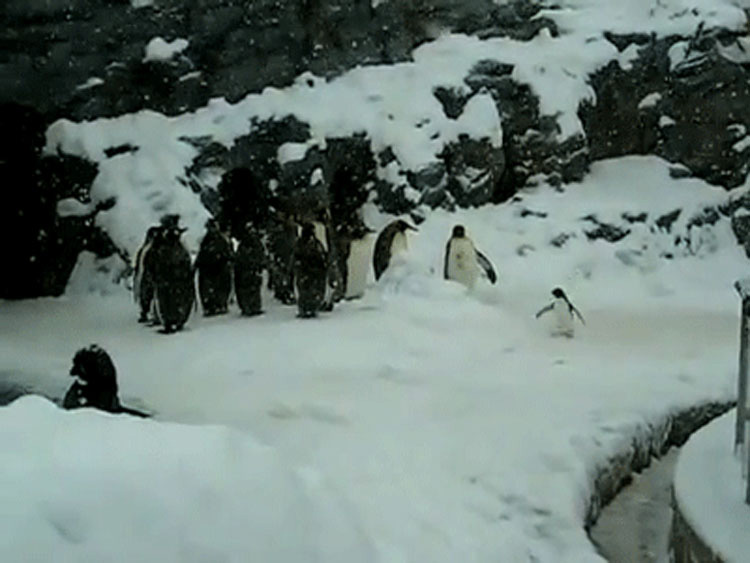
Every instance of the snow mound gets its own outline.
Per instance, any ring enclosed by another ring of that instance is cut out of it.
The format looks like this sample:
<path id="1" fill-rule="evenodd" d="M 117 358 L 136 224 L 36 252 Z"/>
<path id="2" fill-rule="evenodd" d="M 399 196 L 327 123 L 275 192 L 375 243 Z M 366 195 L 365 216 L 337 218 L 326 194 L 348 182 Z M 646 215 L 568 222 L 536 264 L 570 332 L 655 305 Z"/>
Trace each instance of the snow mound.
<path id="1" fill-rule="evenodd" d="M 86 409 L 72 412 L 63 411 L 43 398 L 28 396 L 0 410 L 0 495 L 3 526 L 0 532 L 0 545 L 6 561 L 47 561 L 70 562 L 97 561 L 153 561 L 182 563 L 204 561 L 370 561 L 369 548 L 357 531 L 352 518 L 315 474 L 290 469 L 268 448 L 244 434 L 218 426 L 191 426 L 115 416 Z"/>
<path id="2" fill-rule="evenodd" d="M 750 550 L 750 540 L 746 532 L 750 524 L 750 513 L 744 501 L 746 484 L 742 474 L 742 464 L 739 456 L 735 457 L 732 448 L 736 411 L 732 410 L 694 434 L 683 448 L 678 459 L 673 486 L 676 500 L 683 515 L 700 538 L 724 561 L 745 561 Z"/>

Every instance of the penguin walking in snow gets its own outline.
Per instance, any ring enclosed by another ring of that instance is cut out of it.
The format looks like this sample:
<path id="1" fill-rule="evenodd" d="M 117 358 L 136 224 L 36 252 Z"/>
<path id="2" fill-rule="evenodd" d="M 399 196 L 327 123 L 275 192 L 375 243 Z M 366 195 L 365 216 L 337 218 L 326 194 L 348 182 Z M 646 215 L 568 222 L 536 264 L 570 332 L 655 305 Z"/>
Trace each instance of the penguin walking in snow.
<path id="1" fill-rule="evenodd" d="M 461 225 L 455 225 L 451 237 L 446 246 L 444 262 L 444 279 L 457 281 L 468 288 L 473 288 L 482 270 L 485 272 L 490 282 L 494 284 L 498 278 L 490 261 L 485 255 L 475 248 L 473 241 L 466 235 L 465 228 Z"/>
<path id="2" fill-rule="evenodd" d="M 380 278 L 391 262 L 392 258 L 407 251 L 408 247 L 406 232 L 408 230 L 419 231 L 417 229 L 405 221 L 400 219 L 389 223 L 379 234 L 376 240 L 374 249 L 373 260 L 374 272 L 376 281 Z"/>
<path id="3" fill-rule="evenodd" d="M 149 416 L 143 412 L 123 406 L 119 401 L 115 367 L 109 354 L 97 345 L 93 344 L 86 348 L 79 349 L 74 356 L 70 374 L 77 379 L 67 391 L 62 403 L 63 409 L 72 409 L 90 407 L 112 413 L 123 413 L 143 417 Z"/>
<path id="4" fill-rule="evenodd" d="M 226 313 L 228 309 L 228 302 L 231 289 L 233 251 L 231 242 L 226 234 L 222 232 L 216 220 L 210 218 L 206 223 L 206 233 L 200 244 L 194 267 L 197 272 L 199 296 L 205 317 Z"/>
<path id="5" fill-rule="evenodd" d="M 536 319 L 544 314 L 551 311 L 554 313 L 554 323 L 551 329 L 551 336 L 564 336 L 568 338 L 573 338 L 574 334 L 574 316 L 575 314 L 585 326 L 585 322 L 581 314 L 578 310 L 570 301 L 562 289 L 556 286 L 551 293 L 554 298 L 553 302 L 546 306 L 536 313 Z"/>
<path id="6" fill-rule="evenodd" d="M 194 276 L 190 256 L 180 239 L 181 235 L 186 229 L 178 226 L 179 217 L 175 215 L 169 215 L 162 218 L 162 229 L 153 246 L 152 253 L 155 271 L 155 283 L 157 308 L 163 327 L 162 333 L 171 333 L 181 330 L 189 316 L 195 300 Z"/>
<path id="7" fill-rule="evenodd" d="M 263 271 L 267 264 L 268 260 L 260 231 L 251 223 L 247 223 L 241 235 L 235 257 L 234 268 L 235 292 L 242 316 L 254 316 L 262 313 L 262 302 L 261 293 L 263 278 Z"/>
<path id="8" fill-rule="evenodd" d="M 310 223 L 303 223 L 300 236 L 297 241 L 291 263 L 295 287 L 297 294 L 298 316 L 302 318 L 311 318 L 317 316 L 317 312 L 324 306 L 325 301 L 329 267 L 328 260 L 328 254 L 322 243 L 316 238 L 314 225 Z"/>
<path id="9" fill-rule="evenodd" d="M 148 260 L 148 255 L 152 248 L 154 243 L 160 232 L 160 227 L 154 226 L 148 229 L 143 245 L 138 250 L 135 258 L 133 291 L 135 300 L 140 308 L 139 323 L 145 323 L 149 321 L 149 313 L 151 310 L 155 291 L 153 265 L 152 261 Z"/>

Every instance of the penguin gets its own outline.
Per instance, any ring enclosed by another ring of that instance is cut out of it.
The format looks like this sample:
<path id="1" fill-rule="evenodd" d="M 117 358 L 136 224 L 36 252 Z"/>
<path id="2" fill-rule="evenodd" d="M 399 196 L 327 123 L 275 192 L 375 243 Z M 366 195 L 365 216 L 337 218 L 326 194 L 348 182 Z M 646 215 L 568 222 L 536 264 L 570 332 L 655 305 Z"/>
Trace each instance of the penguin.
<path id="1" fill-rule="evenodd" d="M 329 210 L 324 208 L 318 211 L 311 222 L 314 228 L 315 237 L 322 245 L 326 253 L 326 260 L 328 267 L 326 278 L 326 287 L 323 306 L 321 310 L 328 312 L 332 311 L 335 303 L 340 301 L 344 298 L 345 288 L 343 274 L 339 254 L 339 239 L 334 233 Z"/>
<path id="2" fill-rule="evenodd" d="M 153 275 L 153 266 L 147 257 L 160 231 L 160 227 L 153 226 L 148 229 L 144 242 L 137 252 L 135 257 L 134 272 L 134 282 L 133 287 L 134 299 L 140 308 L 139 323 L 145 323 L 149 321 L 149 314 L 153 302 L 155 289 Z"/>
<path id="3" fill-rule="evenodd" d="M 339 258 L 343 265 L 342 272 L 343 276 L 344 298 L 348 300 L 364 297 L 369 269 L 372 244 L 370 235 L 373 231 L 361 223 L 355 225 L 351 225 L 338 237 L 339 245 Z"/>
<path id="4" fill-rule="evenodd" d="M 552 311 L 554 315 L 555 322 L 551 329 L 551 336 L 564 336 L 568 338 L 573 338 L 574 334 L 574 316 L 575 314 L 585 326 L 585 322 L 581 314 L 578 310 L 570 301 L 562 289 L 556 286 L 551 293 L 554 298 L 553 302 L 546 306 L 536 313 L 536 318 L 538 318 L 547 312 Z"/>
<path id="5" fill-rule="evenodd" d="M 297 235 L 297 226 L 291 215 L 283 211 L 276 211 L 271 217 L 265 229 L 267 241 L 268 263 L 268 286 L 277 300 L 286 305 L 293 305 L 295 301 L 291 268 L 288 266 L 291 262 Z"/>
<path id="6" fill-rule="evenodd" d="M 214 219 L 209 219 L 206 223 L 206 233 L 201 242 L 194 266 L 197 273 L 198 283 L 198 290 L 204 316 L 210 316 L 224 314 L 228 311 L 228 302 L 231 289 L 233 249 L 229 237 L 221 231 L 218 222 Z"/>
<path id="7" fill-rule="evenodd" d="M 315 236 L 315 226 L 311 223 L 303 223 L 300 236 L 296 243 L 291 265 L 295 287 L 297 294 L 298 318 L 311 318 L 317 316 L 317 312 L 324 306 L 329 265 L 327 252 L 323 245 Z"/>
<path id="8" fill-rule="evenodd" d="M 87 347 L 80 349 L 74 354 L 70 375 L 76 379 L 64 396 L 62 404 L 64 409 L 73 409 L 85 407 L 90 407 L 112 413 L 123 413 L 143 417 L 149 417 L 146 413 L 123 406 L 119 401 L 115 367 L 109 354 L 97 345 L 93 344 Z"/>
<path id="9" fill-rule="evenodd" d="M 415 227 L 403 220 L 399 219 L 390 223 L 379 234 L 375 243 L 373 258 L 373 264 L 376 282 L 380 278 L 383 273 L 388 267 L 392 258 L 398 254 L 405 253 L 408 248 L 406 233 L 407 230 L 419 231 Z"/>
<path id="10" fill-rule="evenodd" d="M 468 288 L 473 288 L 482 270 L 486 273 L 489 280 L 493 285 L 497 280 L 497 275 L 492 265 L 486 256 L 475 248 L 473 241 L 466 235 L 465 229 L 461 224 L 453 227 L 452 235 L 446 246 L 444 262 L 444 279 L 457 281 Z"/>
<path id="11" fill-rule="evenodd" d="M 268 264 L 268 260 L 260 231 L 251 223 L 247 223 L 239 241 L 235 257 L 234 267 L 235 292 L 242 316 L 253 316 L 262 314 L 262 303 L 261 292 L 263 280 L 263 271 Z"/>
<path id="12" fill-rule="evenodd" d="M 178 216 L 171 215 L 163 218 L 161 231 L 159 236 L 155 241 L 151 254 L 154 261 L 157 310 L 163 326 L 162 333 L 171 333 L 181 330 L 189 316 L 195 300 L 195 294 L 193 270 L 189 253 L 180 240 L 181 235 L 186 229 L 178 226 Z"/>

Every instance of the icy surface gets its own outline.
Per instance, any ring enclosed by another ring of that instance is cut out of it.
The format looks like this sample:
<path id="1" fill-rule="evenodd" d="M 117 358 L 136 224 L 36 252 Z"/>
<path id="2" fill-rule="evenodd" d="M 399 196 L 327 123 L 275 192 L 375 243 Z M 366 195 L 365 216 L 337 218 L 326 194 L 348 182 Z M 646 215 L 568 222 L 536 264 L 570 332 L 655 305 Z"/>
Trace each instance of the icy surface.
<path id="1" fill-rule="evenodd" d="M 617 496 L 602 512 L 590 535 L 604 557 L 611 562 L 669 563 L 668 553 L 669 535 L 672 517 L 671 504 L 672 500 L 671 487 L 678 450 L 672 448 L 667 454 L 640 473 L 633 476 L 633 482 L 620 492 Z"/>
<path id="2" fill-rule="evenodd" d="M 380 562 L 529 561 L 578 563 L 601 560 L 582 528 L 596 472 L 668 413 L 708 400 L 729 400 L 735 392 L 739 298 L 732 284 L 747 273 L 747 259 L 732 235 L 728 218 L 698 228 L 688 220 L 706 206 L 726 201 L 727 193 L 697 180 L 672 180 L 666 163 L 655 158 L 634 157 L 596 163 L 586 180 L 561 192 L 542 184 L 506 204 L 450 213 L 434 211 L 409 238 L 409 251 L 375 285 L 371 275 L 365 299 L 341 303 L 333 312 L 308 323 L 295 318 L 296 310 L 265 299 L 266 315 L 251 319 L 240 318 L 235 307 L 229 316 L 205 319 L 195 314 L 182 332 L 168 337 L 136 323 L 137 309 L 124 289 L 103 298 L 76 282 L 65 297 L 0 304 L 0 371 L 6 379 L 32 380 L 37 388 L 56 390 L 68 383 L 69 362 L 76 349 L 95 341 L 110 352 L 118 369 L 123 402 L 156 413 L 156 419 L 187 424 L 221 424 L 250 434 L 269 448 L 286 468 L 311 468 L 334 489 L 330 494 L 351 509 L 351 519 Z M 464 224 L 468 234 L 497 267 L 500 283 L 493 287 L 484 279 L 472 293 L 441 277 L 444 248 L 453 225 Z M 573 340 L 548 338 L 543 319 L 533 317 L 559 284 L 587 319 Z M 587 239 L 588 215 L 629 227 L 631 233 L 616 244 Z M 653 228 L 655 218 L 681 208 L 670 233 Z M 392 220 L 368 206 L 364 220 L 375 230 Z M 622 213 L 649 212 L 646 222 L 625 223 Z M 80 272 L 97 267 L 96 262 L 83 256 Z M 165 511 L 156 518 L 161 526 L 175 516 Z M 550 244 L 562 234 L 569 236 L 561 247 Z"/>
<path id="3" fill-rule="evenodd" d="M 692 436 L 682 450 L 677 463 L 674 484 L 675 496 L 683 515 L 692 528 L 718 555 L 724 562 L 746 562 L 750 551 L 750 539 L 746 531 L 750 528 L 750 507 L 744 502 L 746 483 L 742 476 L 742 462 L 733 452 L 734 424 L 736 412 L 732 410 Z"/>

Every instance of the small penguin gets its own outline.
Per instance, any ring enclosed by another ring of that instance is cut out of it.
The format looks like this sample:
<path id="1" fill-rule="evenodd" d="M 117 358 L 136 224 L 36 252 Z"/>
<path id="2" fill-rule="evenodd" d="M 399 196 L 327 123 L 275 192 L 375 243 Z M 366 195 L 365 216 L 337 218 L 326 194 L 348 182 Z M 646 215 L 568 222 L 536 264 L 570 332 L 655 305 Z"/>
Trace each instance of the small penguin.
<path id="1" fill-rule="evenodd" d="M 70 374 L 77 379 L 67 391 L 62 403 L 63 409 L 73 409 L 85 407 L 90 407 L 112 413 L 124 413 L 142 417 L 149 417 L 145 413 L 124 406 L 119 402 L 115 367 L 108 353 L 95 344 L 79 349 L 74 356 Z"/>
<path id="2" fill-rule="evenodd" d="M 134 268 L 134 282 L 133 287 L 134 299 L 140 308 L 139 323 L 145 323 L 149 321 L 149 314 L 153 302 L 155 289 L 153 275 L 153 266 L 147 258 L 160 231 L 160 227 L 153 226 L 148 229 L 143 245 L 138 250 L 136 254 Z"/>
<path id="3" fill-rule="evenodd" d="M 581 314 L 578 310 L 570 301 L 562 289 L 556 286 L 551 293 L 554 298 L 553 302 L 546 306 L 536 313 L 536 318 L 538 318 L 547 312 L 552 311 L 554 315 L 555 322 L 551 329 L 551 336 L 564 336 L 568 338 L 573 338 L 574 334 L 574 316 L 575 314 L 585 326 L 585 322 Z"/>
<path id="4" fill-rule="evenodd" d="M 392 257 L 407 251 L 408 247 L 406 232 L 408 230 L 419 231 L 415 227 L 403 220 L 399 219 L 390 223 L 379 234 L 375 243 L 373 258 L 373 264 L 376 281 L 378 280 L 390 264 Z"/>
<path id="5" fill-rule="evenodd" d="M 237 297 L 237 301 L 243 316 L 254 316 L 262 313 L 262 303 L 261 292 L 263 280 L 263 270 L 267 267 L 268 260 L 260 231 L 251 223 L 247 223 L 241 235 L 235 257 L 234 266 L 235 293 Z"/>
<path id="6" fill-rule="evenodd" d="M 180 240 L 181 235 L 186 229 L 178 226 L 178 216 L 174 215 L 162 217 L 162 226 L 160 234 L 155 241 L 151 253 L 155 266 L 155 281 L 157 310 L 163 326 L 162 332 L 171 333 L 181 330 L 189 316 L 195 300 L 195 292 L 193 270 L 189 253 Z"/>
<path id="7" fill-rule="evenodd" d="M 325 300 L 329 266 L 328 261 L 328 254 L 320 241 L 316 238 L 314 225 L 310 223 L 304 223 L 294 251 L 291 264 L 295 287 L 297 294 L 298 316 L 302 318 L 311 318 L 317 316 L 317 312 L 324 306 Z"/>
<path id="8" fill-rule="evenodd" d="M 197 272 L 199 297 L 203 308 L 204 316 L 223 314 L 227 313 L 229 296 L 231 290 L 233 249 L 232 244 L 227 235 L 221 231 L 218 222 L 214 219 L 209 219 L 206 223 L 206 233 L 200 244 L 194 267 Z"/>
<path id="9" fill-rule="evenodd" d="M 484 271 L 492 285 L 496 282 L 497 276 L 493 266 L 485 255 L 475 248 L 473 241 L 466 235 L 465 229 L 461 224 L 453 227 L 452 235 L 446 246 L 444 262 L 444 279 L 457 281 L 468 288 L 473 288 L 480 274 L 480 269 Z"/>

